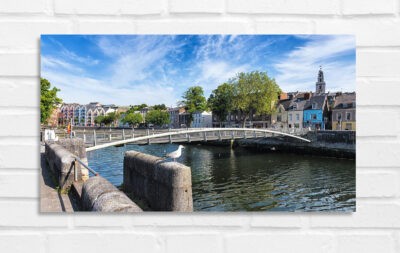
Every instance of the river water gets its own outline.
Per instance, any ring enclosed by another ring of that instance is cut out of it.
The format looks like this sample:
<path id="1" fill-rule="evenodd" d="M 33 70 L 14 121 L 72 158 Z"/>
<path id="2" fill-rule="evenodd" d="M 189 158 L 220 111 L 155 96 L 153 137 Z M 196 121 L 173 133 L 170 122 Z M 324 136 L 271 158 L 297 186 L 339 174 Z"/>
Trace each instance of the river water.
<path id="1" fill-rule="evenodd" d="M 182 155 L 177 161 L 192 168 L 192 186 L 194 207 L 194 211 L 345 211 L 350 212 L 355 210 L 356 199 L 355 188 L 355 160 L 349 160 L 290 154 L 268 153 L 261 153 L 240 149 L 231 150 L 230 147 L 219 147 L 195 145 L 186 145 Z M 116 186 L 122 185 L 123 175 L 123 157 L 125 151 L 132 150 L 159 156 L 177 149 L 177 144 L 165 144 L 159 145 L 154 144 L 150 145 L 128 145 L 121 147 L 111 147 L 94 151 L 88 152 L 89 166 L 96 170 Z"/>

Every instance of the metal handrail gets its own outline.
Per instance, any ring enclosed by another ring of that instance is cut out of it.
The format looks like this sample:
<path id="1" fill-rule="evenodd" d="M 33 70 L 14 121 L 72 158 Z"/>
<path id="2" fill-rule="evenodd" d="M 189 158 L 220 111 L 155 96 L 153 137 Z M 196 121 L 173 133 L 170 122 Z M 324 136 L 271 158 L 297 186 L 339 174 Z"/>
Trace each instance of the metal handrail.
<path id="1" fill-rule="evenodd" d="M 87 169 L 93 174 L 96 176 L 99 176 L 99 173 L 87 166 L 80 158 L 75 156 L 74 159 L 75 159 L 74 162 L 74 177 L 75 181 L 78 181 L 78 179 L 77 166 L 75 166 L 75 163 L 78 162 Z"/>

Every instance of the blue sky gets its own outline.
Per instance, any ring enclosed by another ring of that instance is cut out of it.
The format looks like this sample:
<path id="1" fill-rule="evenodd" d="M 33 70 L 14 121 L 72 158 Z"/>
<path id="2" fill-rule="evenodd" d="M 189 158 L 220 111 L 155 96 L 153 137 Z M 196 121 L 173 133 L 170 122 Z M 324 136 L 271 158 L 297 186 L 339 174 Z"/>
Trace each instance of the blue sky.
<path id="1" fill-rule="evenodd" d="M 164 103 L 168 106 L 176 106 L 184 91 L 190 86 L 199 85 L 203 87 L 206 97 L 219 85 L 233 77 L 239 72 L 263 71 L 276 80 L 283 91 L 299 91 L 314 90 L 319 66 L 323 68 L 328 91 L 355 91 L 355 37 L 351 35 L 41 35 L 41 77 L 48 79 L 52 84 L 61 89 L 59 96 L 67 103 L 75 102 L 83 104 L 95 101 L 105 104 L 128 105 L 146 103 L 150 105 Z"/>

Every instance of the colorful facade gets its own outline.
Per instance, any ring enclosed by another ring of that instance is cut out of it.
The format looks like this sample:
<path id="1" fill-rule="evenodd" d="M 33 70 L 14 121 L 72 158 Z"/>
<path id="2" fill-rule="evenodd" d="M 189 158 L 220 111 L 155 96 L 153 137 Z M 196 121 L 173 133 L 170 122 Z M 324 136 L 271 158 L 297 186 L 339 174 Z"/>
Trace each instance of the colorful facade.
<path id="1" fill-rule="evenodd" d="M 356 130 L 356 96 L 355 92 L 353 93 L 347 93 L 341 94 L 336 97 L 334 105 L 332 111 L 332 119 L 331 117 L 332 125 L 332 130 Z"/>
<path id="2" fill-rule="evenodd" d="M 95 126 L 95 119 L 99 116 L 104 116 L 112 112 L 116 112 L 118 108 L 114 105 L 103 105 L 97 102 L 92 102 L 86 105 L 82 105 L 74 103 L 72 104 L 63 104 L 60 109 L 60 113 L 59 122 L 62 125 L 66 125 L 71 123 L 75 126 Z"/>
<path id="3" fill-rule="evenodd" d="M 303 113 L 303 127 L 308 128 L 314 130 L 325 130 L 329 119 L 328 116 L 328 109 L 327 96 L 325 95 L 319 95 L 311 97 L 306 103 L 305 102 Z"/>

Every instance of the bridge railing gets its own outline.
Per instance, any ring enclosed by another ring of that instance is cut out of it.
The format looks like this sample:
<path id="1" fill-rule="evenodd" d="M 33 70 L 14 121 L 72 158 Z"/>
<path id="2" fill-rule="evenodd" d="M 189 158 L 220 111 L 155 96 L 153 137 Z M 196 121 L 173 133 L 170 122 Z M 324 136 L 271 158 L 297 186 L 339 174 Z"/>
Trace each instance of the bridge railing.
<path id="1" fill-rule="evenodd" d="M 151 144 L 151 139 L 158 139 L 158 143 L 179 142 L 204 141 L 208 141 L 210 138 L 210 136 L 219 136 L 213 140 L 217 139 L 221 140 L 222 136 L 227 137 L 223 139 L 252 138 L 274 136 L 285 136 L 304 141 L 310 142 L 310 140 L 297 136 L 286 133 L 264 129 L 238 128 L 204 128 L 202 129 L 191 129 L 182 131 L 172 132 L 166 132 L 153 135 L 148 132 L 146 136 L 131 138 L 123 140 L 119 140 L 111 141 L 107 143 L 103 143 L 86 148 L 86 151 L 90 151 L 107 147 L 113 146 L 117 146 L 135 142 L 136 143 Z M 174 136 L 174 139 L 171 137 Z"/>
<path id="2" fill-rule="evenodd" d="M 300 136 L 307 133 L 308 129 L 289 129 L 285 128 L 281 129 L 269 128 L 265 129 L 251 128 L 180 128 L 178 129 L 105 129 L 81 130 L 73 131 L 72 138 L 80 138 L 84 140 L 86 147 L 101 145 L 107 143 L 121 141 L 134 138 L 138 138 L 162 134 L 164 138 L 169 138 L 169 142 L 173 142 L 172 137 L 167 135 L 167 133 L 171 132 L 175 139 L 185 139 L 190 142 L 191 140 L 200 139 L 206 140 L 211 138 L 218 139 L 226 139 L 230 137 L 231 139 L 242 138 L 254 138 L 267 137 L 282 133 L 287 135 Z M 263 130 L 274 132 L 275 133 L 259 132 Z M 66 139 L 70 137 L 69 135 L 65 135 Z"/>

